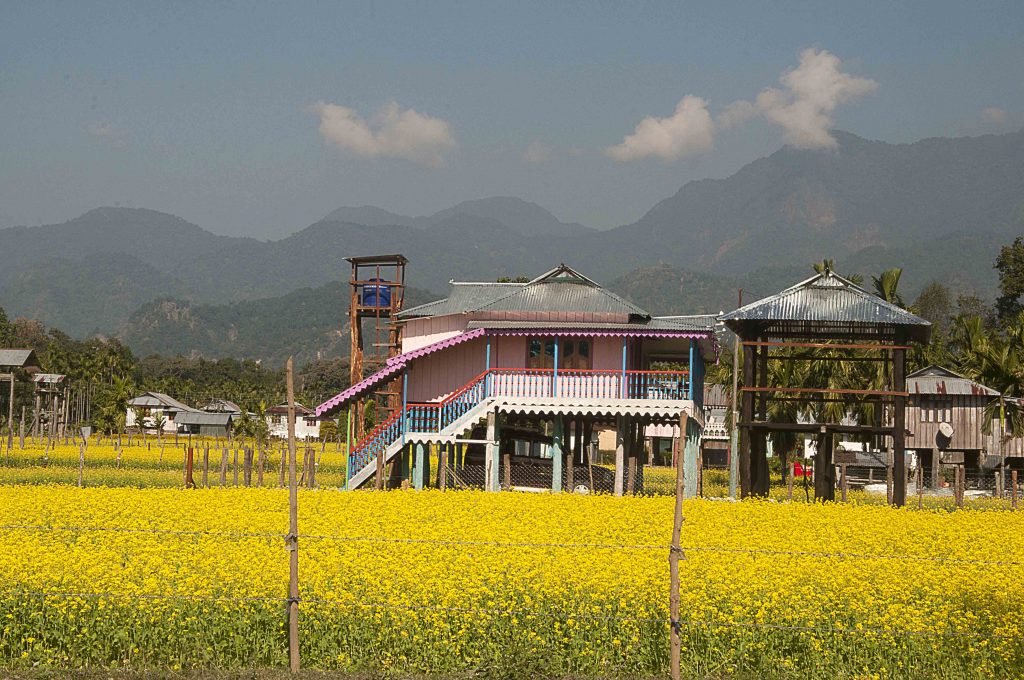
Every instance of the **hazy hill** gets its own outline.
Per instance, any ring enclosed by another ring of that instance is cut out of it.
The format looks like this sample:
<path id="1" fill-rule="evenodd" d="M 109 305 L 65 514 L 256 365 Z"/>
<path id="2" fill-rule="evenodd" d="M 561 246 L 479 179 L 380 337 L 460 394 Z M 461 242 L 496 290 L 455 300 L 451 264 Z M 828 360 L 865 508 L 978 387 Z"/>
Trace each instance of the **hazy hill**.
<path id="1" fill-rule="evenodd" d="M 1024 231 L 1024 132 L 959 139 L 931 139 L 909 144 L 887 144 L 836 131 L 839 148 L 823 152 L 784 148 L 724 179 L 691 182 L 655 206 L 636 223 L 603 232 L 560 221 L 541 207 L 519 199 L 499 197 L 466 202 L 424 217 L 405 217 L 370 206 L 337 209 L 327 218 L 276 242 L 219 236 L 171 215 L 140 209 L 102 208 L 60 225 L 0 229 L 0 304 L 12 315 L 33 315 L 75 333 L 115 332 L 141 304 L 168 297 L 191 300 L 187 313 L 201 317 L 201 328 L 230 328 L 213 317 L 229 314 L 228 303 L 281 298 L 302 287 L 315 289 L 348 279 L 347 255 L 403 252 L 411 259 L 407 282 L 424 289 L 446 291 L 449 279 L 492 280 L 502 276 L 535 275 L 563 261 L 625 292 L 656 314 L 728 310 L 739 286 L 750 296 L 771 292 L 805 277 L 811 263 L 833 257 L 841 271 L 869 276 L 891 266 L 904 266 L 903 295 L 911 298 L 929 281 L 939 279 L 958 291 L 976 291 L 991 299 L 997 281 L 992 266 L 1000 246 Z M 165 324 L 155 324 L 153 333 L 133 336 L 145 348 L 162 346 L 159 332 L 182 333 Z M 299 329 L 315 327 L 315 314 L 306 321 L 292 316 Z M 199 348 L 228 347 L 195 340 L 184 344 Z"/>
<path id="2" fill-rule="evenodd" d="M 371 206 L 343 207 L 331 212 L 322 220 L 326 222 L 344 222 L 372 226 L 403 226 L 428 229 L 459 215 L 496 221 L 519 234 L 530 236 L 538 235 L 563 236 L 590 233 L 594 230 L 577 223 L 566 223 L 559 220 L 551 213 L 537 204 L 514 197 L 492 197 L 467 201 L 439 211 L 429 216 L 409 217 Z"/>
<path id="3" fill-rule="evenodd" d="M 199 356 L 210 358 L 235 357 L 261 360 L 275 366 L 283 365 L 289 355 L 294 355 L 299 364 L 322 358 L 348 355 L 350 341 L 347 331 L 348 283 L 335 282 L 315 288 L 303 288 L 279 297 L 238 302 L 222 305 L 201 305 L 182 300 L 166 299 L 146 304 L 121 326 L 119 336 L 140 356 L 152 354 Z M 408 305 L 420 304 L 440 297 L 415 288 L 408 288 L 406 300 Z"/>
<path id="4" fill-rule="evenodd" d="M 921 247 L 954 232 L 969 231 L 1005 239 L 1024 230 L 1024 137 L 1024 132 L 955 139 L 928 139 L 907 145 L 865 140 L 849 133 L 834 132 L 840 146 L 834 150 L 799 150 L 787 147 L 751 163 L 727 179 L 691 182 L 653 208 L 636 223 L 606 232 L 587 242 L 586 254 L 603 265 L 627 269 L 644 264 L 643 259 L 654 257 L 685 266 L 725 273 L 739 273 L 765 265 L 820 260 L 826 256 L 844 260 L 869 247 L 874 249 L 858 257 L 860 263 L 889 249 L 910 249 L 915 255 L 902 263 L 907 267 L 928 263 L 928 253 Z M 994 252 L 982 261 L 964 259 L 960 267 L 991 268 Z M 625 259 L 608 255 L 626 253 Z"/>
<path id="5" fill-rule="evenodd" d="M 30 269 L 42 260 L 57 257 L 78 260 L 97 254 L 124 253 L 169 273 L 198 253 L 214 251 L 237 242 L 256 242 L 251 239 L 217 236 L 174 215 L 143 209 L 105 207 L 95 209 L 65 223 L 32 227 L 13 227 L 0 230 L 0 283 L 9 279 L 12 274 Z"/>

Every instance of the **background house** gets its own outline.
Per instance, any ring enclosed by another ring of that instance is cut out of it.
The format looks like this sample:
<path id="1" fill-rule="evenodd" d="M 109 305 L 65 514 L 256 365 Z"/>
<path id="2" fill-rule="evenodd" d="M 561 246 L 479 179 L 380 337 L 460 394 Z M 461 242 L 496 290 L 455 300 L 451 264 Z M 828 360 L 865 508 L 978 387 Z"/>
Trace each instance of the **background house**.
<path id="1" fill-rule="evenodd" d="M 178 419 L 181 414 L 198 412 L 199 411 L 163 393 L 150 391 L 137 396 L 129 400 L 126 416 L 126 427 L 144 427 L 148 429 L 155 427 L 155 420 L 162 415 L 164 419 L 162 430 L 168 433 L 175 433 L 178 429 Z M 136 419 L 136 410 L 142 413 L 143 423 L 138 423 Z"/>
<path id="2" fill-rule="evenodd" d="M 296 419 L 295 430 L 296 438 L 306 440 L 319 438 L 320 422 L 316 417 L 314 411 L 296 402 Z M 270 436 L 283 439 L 287 437 L 287 417 L 288 411 L 287 402 L 266 409 L 266 417 Z"/>

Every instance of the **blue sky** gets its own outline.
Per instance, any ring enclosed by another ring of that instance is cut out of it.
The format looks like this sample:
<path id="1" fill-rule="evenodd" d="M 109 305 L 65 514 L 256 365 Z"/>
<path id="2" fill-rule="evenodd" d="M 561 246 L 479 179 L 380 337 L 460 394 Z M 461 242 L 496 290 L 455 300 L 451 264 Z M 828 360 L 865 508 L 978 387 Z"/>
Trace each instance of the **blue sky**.
<path id="1" fill-rule="evenodd" d="M 3 3 L 0 39 L 0 227 L 64 221 L 96 206 L 116 204 L 169 211 L 218 233 L 277 238 L 302 228 L 338 206 L 371 204 L 406 214 L 427 214 L 460 201 L 494 195 L 513 195 L 537 202 L 565 219 L 604 228 L 630 222 L 689 180 L 727 176 L 751 160 L 809 136 L 795 130 L 808 105 L 836 128 L 888 142 L 1010 131 L 1024 126 L 1024 2 L 535 3 L 527 2 L 306 3 L 94 2 Z M 785 72 L 810 73 L 813 59 L 827 66 L 840 88 L 821 104 L 813 77 L 791 88 L 779 82 Z M 735 102 L 749 103 L 735 125 L 722 114 Z M 693 105 L 674 118 L 684 96 Z M 757 97 L 770 87 L 775 99 Z"/>

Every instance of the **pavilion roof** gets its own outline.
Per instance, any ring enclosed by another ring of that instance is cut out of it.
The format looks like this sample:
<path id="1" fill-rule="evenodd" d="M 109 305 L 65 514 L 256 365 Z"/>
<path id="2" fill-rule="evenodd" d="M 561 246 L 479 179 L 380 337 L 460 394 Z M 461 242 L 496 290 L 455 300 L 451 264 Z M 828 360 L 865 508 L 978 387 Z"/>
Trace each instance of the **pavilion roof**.
<path id="1" fill-rule="evenodd" d="M 930 322 L 884 300 L 831 271 L 827 270 L 780 292 L 718 317 L 731 329 L 742 337 L 838 338 L 892 340 L 900 335 L 910 341 L 927 342 L 931 328 Z"/>

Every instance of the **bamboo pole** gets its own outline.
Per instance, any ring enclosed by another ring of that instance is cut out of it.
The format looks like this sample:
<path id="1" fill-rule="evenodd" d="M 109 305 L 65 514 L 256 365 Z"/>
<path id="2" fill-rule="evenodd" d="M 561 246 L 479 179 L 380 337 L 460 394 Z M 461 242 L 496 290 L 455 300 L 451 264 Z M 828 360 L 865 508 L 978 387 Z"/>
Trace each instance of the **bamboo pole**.
<path id="1" fill-rule="evenodd" d="M 683 519 L 682 512 L 682 505 L 684 490 L 684 457 L 681 450 L 676 457 L 676 475 L 674 517 L 671 545 L 669 555 L 670 583 L 670 658 L 672 680 L 681 680 L 681 637 L 680 614 L 680 584 L 679 563 L 682 553 L 680 542 Z M 686 436 L 688 415 L 684 411 L 680 416 L 680 441 Z"/>
<path id="2" fill-rule="evenodd" d="M 297 673 L 300 667 L 298 620 L 299 588 L 298 557 L 297 494 L 296 469 L 295 411 L 293 376 L 293 358 L 289 357 L 286 366 L 287 400 L 288 404 L 288 442 L 289 464 L 289 586 L 289 650 L 290 672 Z"/>
<path id="3" fill-rule="evenodd" d="M 79 460 L 78 483 L 78 487 L 82 487 L 83 485 L 84 468 L 85 456 L 85 443 L 79 445 Z"/>
<path id="4" fill-rule="evenodd" d="M 793 498 L 793 481 L 795 470 L 795 462 L 790 462 L 788 467 L 789 467 L 787 478 L 787 500 L 792 502 Z"/>
<path id="5" fill-rule="evenodd" d="M 1018 486 L 1017 479 L 1018 477 L 1017 470 L 1011 470 L 1011 507 L 1015 510 L 1017 509 L 1018 495 Z"/>

